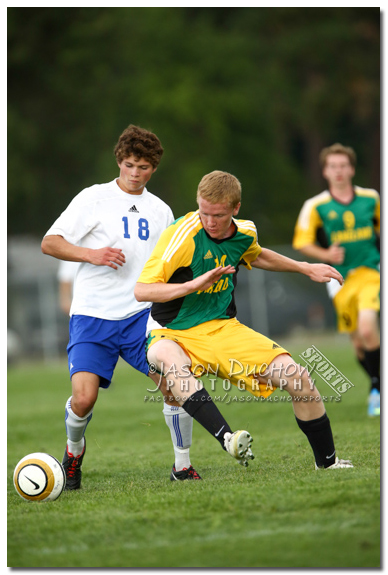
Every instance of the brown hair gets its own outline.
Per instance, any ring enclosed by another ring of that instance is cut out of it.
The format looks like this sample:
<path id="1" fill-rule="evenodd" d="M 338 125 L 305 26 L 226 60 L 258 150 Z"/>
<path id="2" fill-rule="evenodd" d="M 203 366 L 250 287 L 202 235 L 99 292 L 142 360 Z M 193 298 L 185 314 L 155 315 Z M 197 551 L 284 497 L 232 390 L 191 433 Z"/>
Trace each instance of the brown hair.
<path id="1" fill-rule="evenodd" d="M 121 135 L 114 149 L 114 154 L 119 165 L 125 158 L 133 155 L 138 159 L 144 158 L 146 160 L 151 163 L 154 168 L 158 166 L 164 151 L 160 142 L 156 135 L 151 132 L 131 124 L 124 131 Z"/>
<path id="2" fill-rule="evenodd" d="M 320 152 L 319 159 L 322 168 L 324 168 L 326 164 L 327 156 L 331 154 L 342 154 L 347 156 L 351 164 L 354 168 L 356 165 L 356 154 L 353 148 L 344 146 L 338 142 L 334 144 L 325 148 Z"/>
<path id="3" fill-rule="evenodd" d="M 229 202 L 228 203 L 230 207 L 235 208 L 241 201 L 241 185 L 239 181 L 236 177 L 229 173 L 217 170 L 205 175 L 199 183 L 197 193 L 197 203 L 200 197 L 213 204 Z"/>

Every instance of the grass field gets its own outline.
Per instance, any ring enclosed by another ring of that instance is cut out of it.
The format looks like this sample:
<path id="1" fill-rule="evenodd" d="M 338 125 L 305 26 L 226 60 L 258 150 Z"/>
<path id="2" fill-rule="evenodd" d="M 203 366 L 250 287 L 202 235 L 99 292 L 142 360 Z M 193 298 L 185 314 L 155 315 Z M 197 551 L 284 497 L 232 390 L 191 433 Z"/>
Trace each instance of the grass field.
<path id="1" fill-rule="evenodd" d="M 88 445 L 83 467 L 83 487 L 80 491 L 63 493 L 57 501 L 49 503 L 24 502 L 13 488 L 12 477 L 15 464 L 26 454 L 37 451 L 47 452 L 61 460 L 65 446 L 64 405 L 70 393 L 66 362 L 50 367 L 33 364 L 10 367 L 8 382 L 8 566 L 22 568 L 90 567 L 155 568 L 255 568 L 371 568 L 380 566 L 380 420 L 366 417 L 367 380 L 355 361 L 347 340 L 334 335 L 328 338 L 307 337 L 282 343 L 297 357 L 309 345 L 314 344 L 355 384 L 338 403 L 330 400 L 326 404 L 339 456 L 352 459 L 355 469 L 314 472 L 312 455 L 306 439 L 296 425 L 290 403 L 277 401 L 260 403 L 242 401 L 246 395 L 233 389 L 229 396 L 241 400 L 217 403 L 233 429 L 246 428 L 253 434 L 255 459 L 246 470 L 220 449 L 218 442 L 195 422 L 191 459 L 204 481 L 169 482 L 173 455 L 169 432 L 162 415 L 162 403 L 144 401 L 149 381 L 123 363 L 119 363 L 111 389 L 101 392 L 86 434 Z M 333 395 L 329 387 L 317 377 L 316 382 L 322 395 Z M 223 391 L 220 384 L 217 395 Z"/>

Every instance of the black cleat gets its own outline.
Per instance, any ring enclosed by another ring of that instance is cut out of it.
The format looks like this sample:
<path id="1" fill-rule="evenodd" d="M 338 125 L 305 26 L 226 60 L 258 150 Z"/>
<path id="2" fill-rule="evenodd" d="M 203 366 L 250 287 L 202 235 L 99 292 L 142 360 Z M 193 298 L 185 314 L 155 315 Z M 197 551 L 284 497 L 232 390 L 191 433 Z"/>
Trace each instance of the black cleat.
<path id="1" fill-rule="evenodd" d="M 67 445 L 66 447 L 62 463 L 63 469 L 64 467 L 66 477 L 66 481 L 65 490 L 75 490 L 81 488 L 81 479 L 82 475 L 81 468 L 83 459 L 86 449 L 86 438 L 85 441 L 84 448 L 81 454 L 75 457 L 67 451 Z"/>
<path id="2" fill-rule="evenodd" d="M 201 477 L 191 465 L 189 468 L 184 468 L 180 471 L 176 471 L 174 463 L 171 473 L 170 478 L 171 481 L 175 481 L 180 480 L 180 481 L 187 480 L 199 480 L 203 479 Z"/>

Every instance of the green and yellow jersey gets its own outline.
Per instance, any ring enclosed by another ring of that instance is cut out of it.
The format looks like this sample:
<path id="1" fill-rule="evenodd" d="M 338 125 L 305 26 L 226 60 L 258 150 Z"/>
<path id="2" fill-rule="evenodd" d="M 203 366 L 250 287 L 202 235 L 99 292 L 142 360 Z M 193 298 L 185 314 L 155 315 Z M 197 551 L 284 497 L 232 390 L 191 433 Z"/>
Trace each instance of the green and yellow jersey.
<path id="1" fill-rule="evenodd" d="M 378 192 L 372 189 L 366 189 L 355 186 L 353 199 L 350 203 L 344 204 L 333 198 L 329 191 L 325 191 L 310 199 L 305 202 L 298 217 L 293 240 L 293 247 L 298 250 L 308 245 L 318 243 L 323 247 L 328 247 L 334 243 L 338 243 L 345 248 L 345 259 L 341 265 L 333 265 L 345 278 L 349 271 L 364 266 L 374 269 L 379 269 L 380 255 L 378 250 L 376 233 L 380 232 L 380 200 Z"/>
<path id="2" fill-rule="evenodd" d="M 262 251 L 258 243 L 256 228 L 252 221 L 233 219 L 235 231 L 232 236 L 222 240 L 212 239 L 203 229 L 198 210 L 187 214 L 170 225 L 161 235 L 138 280 L 142 283 L 183 283 L 198 277 L 216 267 L 230 265 L 236 268 L 236 274 L 225 274 L 206 291 L 199 291 L 166 303 L 153 303 L 151 310 L 151 318 L 161 327 L 179 330 L 184 330 L 214 319 L 225 319 L 235 317 L 236 309 L 234 298 L 234 290 L 236 285 L 238 266 L 243 265 L 251 270 L 251 264 Z"/>

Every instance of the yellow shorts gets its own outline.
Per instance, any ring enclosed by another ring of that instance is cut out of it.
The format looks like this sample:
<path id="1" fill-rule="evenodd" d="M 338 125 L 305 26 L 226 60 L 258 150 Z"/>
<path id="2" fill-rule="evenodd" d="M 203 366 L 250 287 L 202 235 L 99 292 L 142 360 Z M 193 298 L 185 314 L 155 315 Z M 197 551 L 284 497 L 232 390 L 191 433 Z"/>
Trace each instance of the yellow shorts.
<path id="1" fill-rule="evenodd" d="M 276 356 L 284 353 L 290 355 L 288 351 L 271 340 L 242 324 L 236 318 L 212 320 L 185 330 L 157 329 L 150 332 L 147 343 L 147 350 L 158 341 L 165 338 L 175 341 L 179 344 L 191 360 L 191 371 L 197 378 L 207 374 L 210 378 L 215 377 L 228 380 L 241 389 L 245 389 L 256 396 L 268 397 L 274 389 L 267 389 L 267 385 L 259 382 L 253 375 L 263 373 Z"/>
<path id="2" fill-rule="evenodd" d="M 343 286 L 333 298 L 333 302 L 337 316 L 337 324 L 339 332 L 354 332 L 357 328 L 358 312 L 367 309 L 375 310 L 376 312 L 380 312 L 380 273 L 376 270 L 365 267 L 360 267 L 347 275 Z"/>

